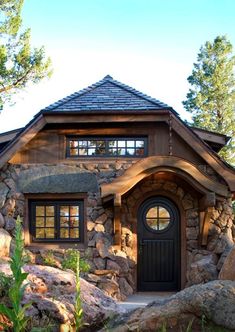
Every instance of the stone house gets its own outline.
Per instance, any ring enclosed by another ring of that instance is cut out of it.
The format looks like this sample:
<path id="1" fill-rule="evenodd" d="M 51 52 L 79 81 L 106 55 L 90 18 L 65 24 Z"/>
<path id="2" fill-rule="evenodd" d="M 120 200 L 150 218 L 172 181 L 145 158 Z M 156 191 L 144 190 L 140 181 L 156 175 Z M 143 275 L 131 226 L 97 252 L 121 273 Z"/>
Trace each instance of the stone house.
<path id="1" fill-rule="evenodd" d="M 217 153 L 226 143 L 229 137 L 188 126 L 182 121 L 175 110 L 165 104 L 115 80 L 110 76 L 43 109 L 22 129 L 0 134 L 0 240 L 7 246 L 7 238 L 13 235 L 16 216 L 20 215 L 24 220 L 25 243 L 28 249 L 36 254 L 48 249 L 60 254 L 65 248 L 77 248 L 86 254 L 93 268 L 87 278 L 113 297 L 122 298 L 136 290 L 147 291 L 179 290 L 189 285 L 216 279 L 229 249 L 234 243 L 235 231 L 232 212 L 232 200 L 235 189 L 235 170 L 218 157 Z"/>

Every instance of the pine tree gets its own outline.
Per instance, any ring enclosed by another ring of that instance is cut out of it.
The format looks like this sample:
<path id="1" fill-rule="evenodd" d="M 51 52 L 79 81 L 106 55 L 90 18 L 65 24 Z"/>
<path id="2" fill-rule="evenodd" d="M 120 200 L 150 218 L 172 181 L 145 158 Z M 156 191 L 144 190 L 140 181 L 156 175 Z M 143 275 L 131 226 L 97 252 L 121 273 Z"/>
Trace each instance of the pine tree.
<path id="1" fill-rule="evenodd" d="M 44 47 L 31 49 L 30 40 L 31 38 L 30 33 L 30 29 L 26 29 L 25 31 L 21 31 L 22 21 L 21 16 L 21 12 L 24 0 L 1 0 L 0 3 L 0 107 L 2 108 L 5 101 L 8 101 L 12 98 L 13 94 L 23 89 L 30 83 L 37 83 L 46 77 L 50 76 L 52 72 L 50 59 L 45 57 L 45 52 Z"/>
<path id="2" fill-rule="evenodd" d="M 202 128 L 224 134 L 231 137 L 230 142 L 221 150 L 220 154 L 228 163 L 235 164 L 235 78 L 234 74 L 235 58 L 232 54 L 232 45 L 225 36 L 217 36 L 212 43 L 208 41 L 200 49 L 197 59 L 197 63 L 194 64 L 192 73 L 188 78 L 188 82 L 192 85 L 187 95 L 187 100 L 183 102 L 186 110 L 192 113 L 193 125 Z"/>

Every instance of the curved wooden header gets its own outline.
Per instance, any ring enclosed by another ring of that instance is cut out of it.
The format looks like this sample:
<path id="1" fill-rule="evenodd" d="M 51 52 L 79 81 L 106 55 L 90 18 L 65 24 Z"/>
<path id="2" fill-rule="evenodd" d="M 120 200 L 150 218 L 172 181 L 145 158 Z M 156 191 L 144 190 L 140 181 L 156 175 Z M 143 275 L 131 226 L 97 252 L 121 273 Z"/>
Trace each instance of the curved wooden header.
<path id="1" fill-rule="evenodd" d="M 120 205 L 121 197 L 124 194 L 137 184 L 140 181 L 146 177 L 157 172 L 164 171 L 172 172 L 177 174 L 183 178 L 192 185 L 196 189 L 203 194 L 210 192 L 226 197 L 228 194 L 228 190 L 227 186 L 226 186 L 214 181 L 198 169 L 192 164 L 187 161 L 177 157 L 171 156 L 151 156 L 139 161 L 128 169 L 127 169 L 123 175 L 117 178 L 110 183 L 101 185 L 101 197 L 106 198 L 110 196 L 115 197 L 115 205 Z"/>

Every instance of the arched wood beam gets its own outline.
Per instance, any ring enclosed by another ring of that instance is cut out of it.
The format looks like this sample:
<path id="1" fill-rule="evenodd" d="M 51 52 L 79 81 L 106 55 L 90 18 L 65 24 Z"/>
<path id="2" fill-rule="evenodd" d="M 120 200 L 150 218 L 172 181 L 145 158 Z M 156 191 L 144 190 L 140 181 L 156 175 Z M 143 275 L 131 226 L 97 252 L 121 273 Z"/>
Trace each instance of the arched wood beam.
<path id="1" fill-rule="evenodd" d="M 187 161 L 177 157 L 171 156 L 151 156 L 139 161 L 125 171 L 123 175 L 117 178 L 110 183 L 101 185 L 101 196 L 104 200 L 107 197 L 114 197 L 115 202 L 113 203 L 117 206 L 121 204 L 121 196 L 132 188 L 140 181 L 146 177 L 157 172 L 165 170 L 173 172 L 184 178 L 194 187 L 200 192 L 204 194 L 209 192 L 213 192 L 218 195 L 226 197 L 228 193 L 228 188 L 226 186 L 214 181 L 198 169 L 192 164 Z"/>

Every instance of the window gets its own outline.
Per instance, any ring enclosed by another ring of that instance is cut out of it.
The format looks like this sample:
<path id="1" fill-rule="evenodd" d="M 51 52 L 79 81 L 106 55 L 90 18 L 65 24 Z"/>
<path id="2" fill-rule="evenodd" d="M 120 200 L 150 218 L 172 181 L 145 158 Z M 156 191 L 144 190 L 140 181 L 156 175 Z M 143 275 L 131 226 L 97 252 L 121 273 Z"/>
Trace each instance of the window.
<path id="1" fill-rule="evenodd" d="M 64 201 L 40 200 L 36 201 L 30 201 L 31 228 L 31 232 L 33 241 L 38 242 L 55 242 L 59 241 L 64 242 L 83 242 L 83 201 L 72 201 L 68 200 Z"/>
<path id="2" fill-rule="evenodd" d="M 148 227 L 152 229 L 150 230 L 157 231 L 162 231 L 166 229 L 170 226 L 171 219 L 169 211 L 164 207 L 160 205 L 153 205 L 155 206 L 151 206 L 146 212 L 145 217 L 145 221 Z"/>
<path id="3" fill-rule="evenodd" d="M 147 152 L 147 145 L 146 143 L 147 139 L 142 137 L 138 138 L 118 138 L 110 137 L 96 138 L 69 137 L 67 140 L 67 157 L 129 157 L 142 157 L 146 156 Z"/>

